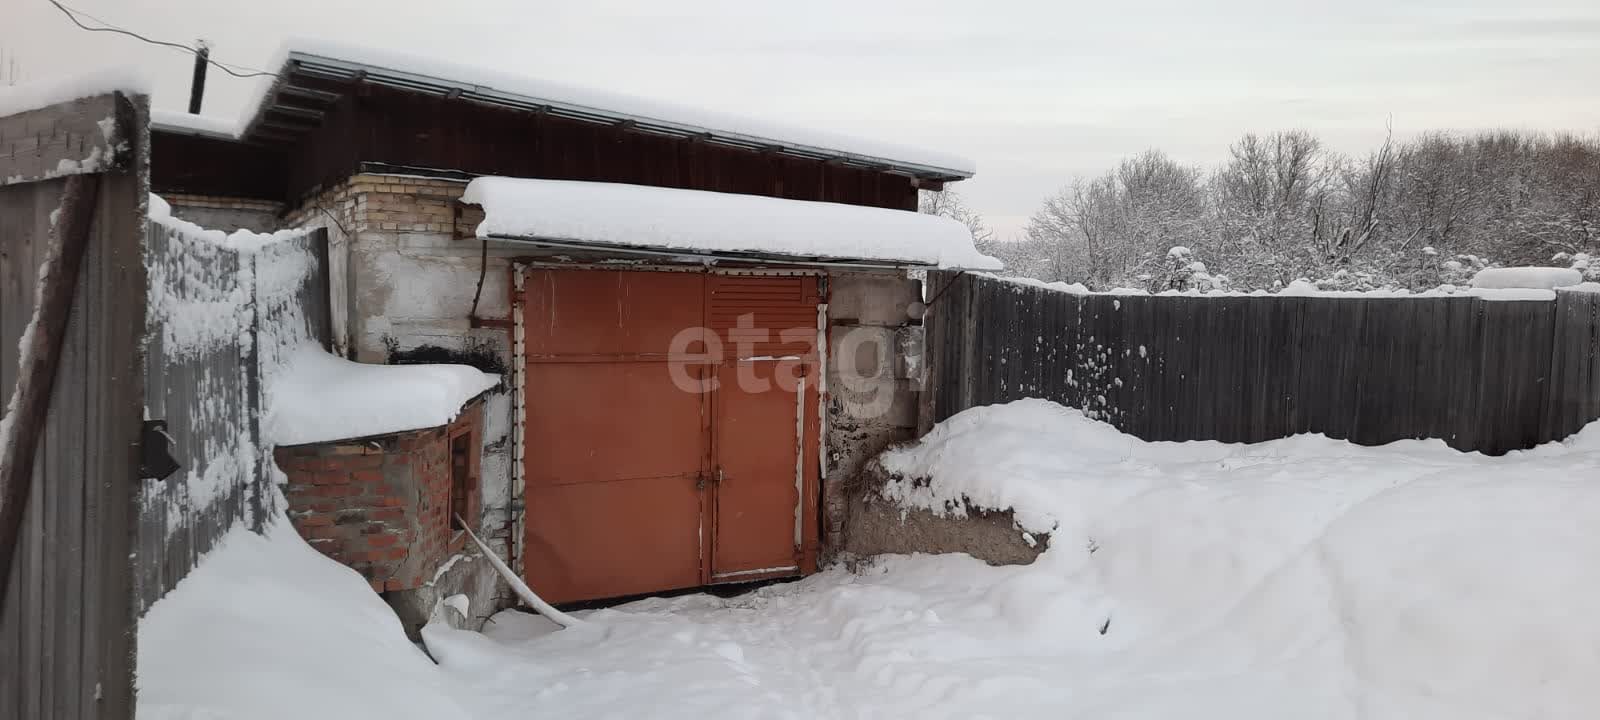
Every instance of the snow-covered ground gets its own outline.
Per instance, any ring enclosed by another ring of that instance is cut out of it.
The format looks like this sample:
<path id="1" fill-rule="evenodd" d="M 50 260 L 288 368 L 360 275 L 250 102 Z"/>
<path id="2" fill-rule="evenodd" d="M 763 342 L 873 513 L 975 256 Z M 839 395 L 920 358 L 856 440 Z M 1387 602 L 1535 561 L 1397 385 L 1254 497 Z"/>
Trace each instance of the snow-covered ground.
<path id="1" fill-rule="evenodd" d="M 437 668 L 409 650 L 355 576 L 301 546 L 292 532 L 228 542 L 152 612 L 140 635 L 142 710 L 159 700 L 172 717 L 306 717 L 303 694 L 350 693 L 373 702 L 339 701 L 337 717 L 768 717 L 1368 718 L 1587 718 L 1600 706 L 1600 621 L 1593 610 L 1600 583 L 1600 425 L 1564 443 L 1497 458 L 1458 453 L 1433 440 L 1367 448 L 1310 436 L 1252 445 L 1144 443 L 1046 401 L 1025 401 L 965 412 L 941 425 L 923 444 L 885 458 L 890 467 L 933 479 L 888 489 L 905 504 L 959 514 L 966 506 L 1013 507 L 1026 530 L 1050 534 L 1050 548 L 1031 566 L 989 567 L 965 555 L 891 557 L 727 600 L 699 594 L 590 612 L 583 627 L 557 631 L 534 616 L 502 612 L 481 635 L 432 625 L 424 634 Z M 202 649 L 184 645 L 197 631 L 208 636 Z"/>

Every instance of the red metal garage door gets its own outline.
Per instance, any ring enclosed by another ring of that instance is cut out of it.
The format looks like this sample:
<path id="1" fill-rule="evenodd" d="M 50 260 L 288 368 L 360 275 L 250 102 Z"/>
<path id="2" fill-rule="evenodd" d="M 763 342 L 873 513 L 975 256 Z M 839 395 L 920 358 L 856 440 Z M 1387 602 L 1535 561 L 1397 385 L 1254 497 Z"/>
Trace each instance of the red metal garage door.
<path id="1" fill-rule="evenodd" d="M 816 336 L 818 297 L 815 276 L 722 276 L 701 272 L 538 270 L 526 271 L 522 304 L 526 363 L 524 574 L 537 591 L 555 603 L 805 573 L 814 566 L 818 421 Z"/>

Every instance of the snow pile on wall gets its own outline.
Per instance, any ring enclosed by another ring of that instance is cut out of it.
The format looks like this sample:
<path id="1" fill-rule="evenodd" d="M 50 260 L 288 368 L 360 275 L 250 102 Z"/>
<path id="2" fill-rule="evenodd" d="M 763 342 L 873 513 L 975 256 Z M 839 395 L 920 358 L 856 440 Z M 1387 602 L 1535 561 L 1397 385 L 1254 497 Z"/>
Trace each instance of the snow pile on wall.
<path id="1" fill-rule="evenodd" d="M 191 353 L 222 343 L 245 341 L 245 351 L 254 350 L 261 375 L 262 405 L 270 413 L 274 387 L 291 358 L 306 344 L 318 341 L 301 295 L 312 273 L 321 270 L 307 230 L 297 229 L 258 234 L 243 229 L 229 233 L 208 229 L 173 216 L 170 205 L 154 194 L 149 196 L 149 220 L 171 231 L 176 240 L 167 256 L 159 260 L 147 257 L 147 268 L 151 278 L 151 325 L 161 327 L 169 352 Z"/>
<path id="2" fill-rule="evenodd" d="M 476 229 L 479 237 L 509 237 L 707 253 L 745 253 L 796 258 L 882 261 L 953 268 L 999 269 L 1000 261 L 976 251 L 970 231 L 960 222 L 947 218 L 907 211 L 736 194 L 598 182 L 482 177 L 470 182 L 461 201 L 482 206 L 486 216 Z"/>
<path id="3" fill-rule="evenodd" d="M 1021 530 L 1052 533 L 1050 550 L 987 594 L 995 612 L 1028 629 L 1027 638 L 1054 654 L 1095 658 L 1095 671 L 1073 680 L 1089 692 L 1073 705 L 1100 717 L 1391 717 L 1396 718 L 1579 717 L 1600 704 L 1600 688 L 1588 680 L 1600 672 L 1600 626 L 1587 599 L 1600 592 L 1600 537 L 1591 528 L 1600 500 L 1600 424 L 1560 443 L 1497 458 L 1454 452 L 1438 441 L 1405 441 L 1371 449 L 1309 435 L 1250 445 L 1144 442 L 1046 401 L 1025 400 L 965 411 L 938 425 L 920 444 L 885 454 L 884 466 L 907 477 L 884 491 L 903 505 L 959 516 L 967 506 L 1014 510 Z"/>
<path id="4" fill-rule="evenodd" d="M 448 720 L 468 717 L 455 698 L 455 688 L 422 651 L 409 642 L 392 611 L 359 575 L 310 549 L 281 515 L 260 536 L 236 526 L 171 593 L 153 605 L 138 627 L 138 719 L 143 720 L 338 718 L 343 720 L 409 718 Z"/>
<path id="5" fill-rule="evenodd" d="M 30 82 L 9 86 L 0 86 L 0 117 L 39 109 L 57 104 L 119 91 L 128 94 L 149 94 L 151 85 L 147 76 L 131 65 L 84 73 L 64 76 L 45 81 Z"/>
<path id="6" fill-rule="evenodd" d="M 205 241 L 221 248 L 244 253 L 254 253 L 285 241 L 305 236 L 309 232 L 304 229 L 291 229 L 268 233 L 257 233 L 246 230 L 238 230 L 231 233 L 206 228 L 174 216 L 170 204 L 152 193 L 149 197 L 148 215 L 150 220 L 189 237 Z"/>
<path id="7" fill-rule="evenodd" d="M 164 354 L 175 357 L 191 357 L 217 345 L 235 344 L 247 335 L 252 320 L 249 306 L 252 290 L 248 269 L 241 268 L 236 252 L 227 246 L 223 237 L 172 217 L 169 205 L 152 194 L 149 200 L 149 217 L 155 223 L 172 231 L 169 242 L 159 246 L 153 242 L 147 246 L 145 256 L 148 284 L 149 307 L 148 324 L 162 334 Z"/>
<path id="8" fill-rule="evenodd" d="M 376 365 L 351 362 L 327 353 L 317 346 L 302 346 L 290 359 L 289 365 L 273 387 L 267 426 L 268 437 L 278 445 L 294 445 L 370 436 L 444 425 L 451 422 L 466 402 L 498 384 L 499 378 L 465 365 Z"/>
<path id="9" fill-rule="evenodd" d="M 1547 290 L 1581 284 L 1584 280 L 1582 272 L 1576 269 L 1544 267 L 1509 267 L 1507 268 L 1486 268 L 1477 272 L 1472 280 L 1472 287 L 1490 289 L 1542 289 Z"/>

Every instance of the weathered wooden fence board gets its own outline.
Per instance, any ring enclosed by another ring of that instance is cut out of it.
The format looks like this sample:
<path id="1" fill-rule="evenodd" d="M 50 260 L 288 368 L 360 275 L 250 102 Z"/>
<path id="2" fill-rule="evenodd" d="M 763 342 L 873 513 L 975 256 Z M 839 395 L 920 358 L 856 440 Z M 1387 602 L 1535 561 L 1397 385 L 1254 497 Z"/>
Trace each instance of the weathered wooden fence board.
<path id="1" fill-rule="evenodd" d="M 1439 438 L 1460 449 L 1499 454 L 1569 435 L 1600 416 L 1600 295 L 1560 291 L 1556 301 L 1492 301 L 1470 296 L 1413 298 L 1241 296 L 1219 297 L 1076 295 L 957 273 L 930 272 L 928 397 L 924 399 L 923 428 L 969 407 L 1038 396 L 1075 407 L 1150 441 L 1211 439 L 1251 443 L 1309 431 L 1368 445 L 1412 438 Z"/>
<path id="2" fill-rule="evenodd" d="M 0 187 L 83 173 L 99 173 L 126 170 L 134 158 L 140 141 L 131 135 L 142 131 L 144 126 L 134 121 L 131 107 L 122 95 L 103 94 L 0 118 Z"/>
<path id="3" fill-rule="evenodd" d="M 141 613 L 179 582 L 225 533 L 241 522 L 258 529 L 270 511 L 268 488 L 270 467 L 259 421 L 263 404 L 260 354 L 284 351 L 261 328 L 287 322 L 292 336 L 313 339 L 329 347 L 326 231 L 319 231 L 247 254 L 177 233 L 151 222 L 145 260 L 158 310 L 209 305 L 226 308 L 236 332 L 189 338 L 178 328 L 153 327 L 146 342 L 148 361 L 145 379 L 150 418 L 165 421 L 181 471 L 168 481 L 144 480 L 137 542 L 140 557 L 135 576 L 137 607 Z M 311 268 L 310 272 L 285 273 L 272 268 Z"/>
<path id="4" fill-rule="evenodd" d="M 142 132 L 148 110 L 144 99 L 110 95 L 68 105 L 93 111 L 62 110 L 65 118 L 108 120 L 116 126 L 61 126 L 88 143 L 118 136 L 119 164 L 99 164 L 103 175 L 86 255 L 78 281 L 42 436 L 37 449 L 17 559 L 5 581 L 8 595 L 0 626 L 0 718 L 132 718 L 133 650 L 135 614 L 131 591 L 131 540 L 134 530 L 139 437 L 143 411 L 141 342 L 144 329 L 144 275 L 139 255 L 144 221 L 141 210 L 147 187 Z M 18 378 L 18 342 L 34 312 L 37 274 L 50 240 L 50 215 L 59 206 L 63 180 L 23 182 L 40 174 L 61 175 L 43 165 L 54 151 L 76 154 L 87 145 L 67 140 L 30 146 L 26 157 L 0 151 L 0 179 L 12 180 L 0 188 L 0 385 L 9 397 Z M 20 126 L 14 116 L 0 121 L 8 133 Z M 51 115 L 43 111 L 29 114 L 29 122 Z"/>
<path id="5" fill-rule="evenodd" d="M 0 718 L 132 718 L 136 617 L 180 580 L 228 529 L 242 522 L 259 525 L 269 468 L 258 420 L 261 400 L 260 359 L 270 367 L 301 340 L 330 340 L 325 234 L 317 234 L 244 254 L 212 244 L 179 243 L 165 228 L 148 222 L 142 209 L 148 194 L 147 100 L 114 95 L 0 119 L 0 322 L 0 388 L 10 392 L 18 376 L 18 341 L 34 311 L 37 277 L 64 182 L 59 176 L 92 171 L 102 173 L 99 200 L 39 448 L 16 561 L 4 581 L 8 595 L 0 625 Z M 254 283 L 242 293 L 254 300 L 235 311 L 238 328 L 195 343 L 183 342 L 184 326 L 166 324 L 155 297 L 177 302 L 219 300 L 236 305 L 240 281 Z M 139 478 L 139 452 L 146 411 L 167 422 L 181 471 L 166 481 Z"/>

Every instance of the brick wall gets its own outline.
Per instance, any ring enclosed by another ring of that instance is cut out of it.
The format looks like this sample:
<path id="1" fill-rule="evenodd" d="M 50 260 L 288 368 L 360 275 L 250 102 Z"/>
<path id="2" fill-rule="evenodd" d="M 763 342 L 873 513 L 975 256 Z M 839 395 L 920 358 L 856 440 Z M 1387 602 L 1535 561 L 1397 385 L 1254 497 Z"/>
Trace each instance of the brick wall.
<path id="1" fill-rule="evenodd" d="M 288 477 L 286 491 L 291 522 L 312 547 L 362 574 L 377 592 L 413 590 L 430 581 L 441 564 L 465 545 L 465 535 L 450 524 L 451 440 L 467 436 L 465 446 L 470 449 L 470 475 L 473 479 L 466 500 L 467 507 L 456 510 L 465 517 L 477 517 L 479 498 L 477 468 L 481 422 L 481 405 L 475 401 L 449 426 L 356 440 L 277 448 L 275 460 Z"/>
<path id="2" fill-rule="evenodd" d="M 368 231 L 446 233 L 459 238 L 472 238 L 483 215 L 480 207 L 458 204 L 465 190 L 466 182 L 379 174 L 359 174 L 336 186 L 319 191 L 286 216 L 285 225 L 293 227 L 309 224 L 325 211 L 332 213 L 350 233 Z"/>
<path id="3" fill-rule="evenodd" d="M 489 247 L 486 269 L 483 245 L 474 235 L 482 209 L 458 204 L 466 182 L 404 176 L 363 173 L 319 191 L 283 216 L 284 227 L 327 227 L 330 234 L 329 260 L 335 343 L 339 354 L 364 363 L 418 362 L 412 353 L 427 351 L 426 361 L 474 364 L 487 371 L 503 373 L 510 364 L 510 258 L 526 251 L 516 247 Z M 483 400 L 481 493 L 470 521 L 483 539 L 508 559 L 511 537 L 513 417 L 509 390 L 491 391 Z M 489 322 L 476 324 L 468 316 L 476 298 L 478 318 Z"/>

